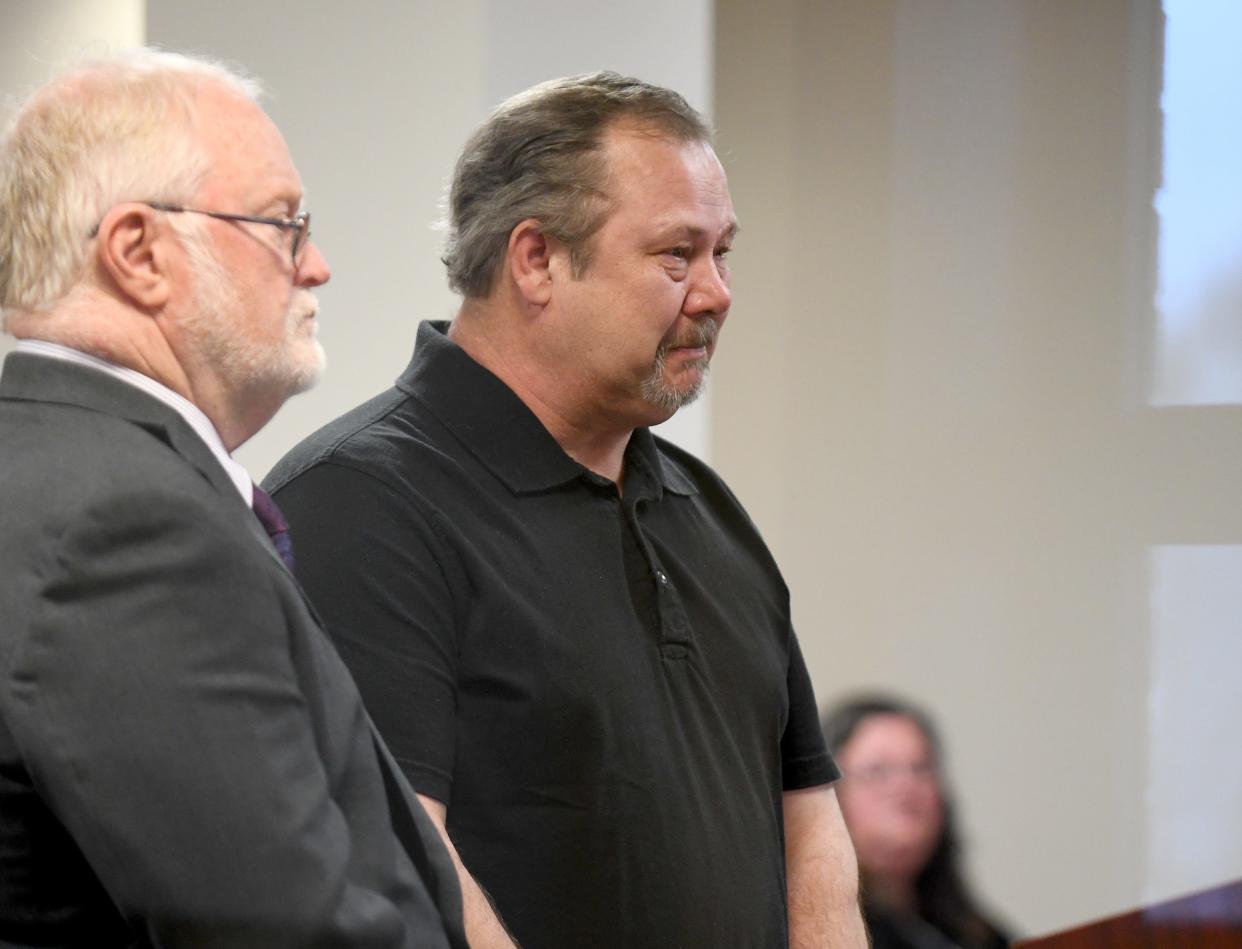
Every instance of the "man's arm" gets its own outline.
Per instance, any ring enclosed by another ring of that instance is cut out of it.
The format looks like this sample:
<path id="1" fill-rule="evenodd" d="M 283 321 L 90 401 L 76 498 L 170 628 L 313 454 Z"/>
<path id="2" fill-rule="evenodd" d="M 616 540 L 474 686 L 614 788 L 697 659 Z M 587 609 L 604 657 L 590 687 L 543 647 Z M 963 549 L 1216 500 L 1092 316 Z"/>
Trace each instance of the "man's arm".
<path id="1" fill-rule="evenodd" d="M 324 462 L 308 468 L 289 481 L 268 483 L 289 522 L 298 558 L 298 575 L 363 695 L 367 710 L 450 852 L 460 884 L 468 940 L 473 949 L 511 949 L 514 945 L 486 894 L 466 868 L 445 830 L 456 762 L 457 667 L 462 605 L 470 599 L 453 550 L 444 543 L 436 526 L 425 517 L 421 500 L 399 481 L 395 486 L 377 476 L 392 474 L 382 469 L 360 470 L 345 463 Z M 404 462 L 416 471 L 421 464 L 413 456 Z"/>
<path id="2" fill-rule="evenodd" d="M 419 800 L 437 828 L 454 863 L 462 890 L 467 938 L 471 949 L 516 949 L 516 943 L 505 928 L 486 893 L 466 868 L 448 835 L 446 827 L 447 809 L 443 802 L 418 793 Z"/>
<path id="3" fill-rule="evenodd" d="M 447 809 L 443 801 L 451 799 L 452 777 L 456 769 L 457 631 L 461 621 L 460 605 L 469 596 L 456 584 L 456 554 L 444 545 L 435 526 L 426 520 L 416 499 L 366 472 L 330 462 L 309 467 L 290 481 L 271 486 L 289 522 L 298 556 L 298 574 L 362 693 L 368 711 L 449 851 L 460 881 L 468 940 L 474 949 L 514 946 L 485 893 L 465 867 L 446 831 Z"/>
<path id="4" fill-rule="evenodd" d="M 785 793 L 783 799 L 790 940 L 790 949 L 823 949 L 827 947 L 867 947 L 868 941 L 859 906 L 858 869 L 853 847 L 847 832 L 833 788 L 829 784 Z"/>

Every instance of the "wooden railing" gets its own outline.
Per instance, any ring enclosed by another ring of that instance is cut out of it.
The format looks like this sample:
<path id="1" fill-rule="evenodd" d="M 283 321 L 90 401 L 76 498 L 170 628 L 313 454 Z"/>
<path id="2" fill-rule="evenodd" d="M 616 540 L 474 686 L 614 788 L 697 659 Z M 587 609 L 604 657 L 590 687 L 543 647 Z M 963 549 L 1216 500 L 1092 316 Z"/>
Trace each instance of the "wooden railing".
<path id="1" fill-rule="evenodd" d="M 1051 935 L 1015 943 L 1013 949 L 1240 949 L 1242 945 L 1242 880 L 1222 886 L 1098 921 Z"/>

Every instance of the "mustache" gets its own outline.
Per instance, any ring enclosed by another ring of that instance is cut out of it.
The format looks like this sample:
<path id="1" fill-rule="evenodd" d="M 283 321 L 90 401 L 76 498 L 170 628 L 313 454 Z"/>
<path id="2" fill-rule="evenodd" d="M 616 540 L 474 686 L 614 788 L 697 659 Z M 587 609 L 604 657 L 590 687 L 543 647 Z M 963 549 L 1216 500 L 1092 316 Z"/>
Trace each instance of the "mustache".
<path id="1" fill-rule="evenodd" d="M 719 329 L 718 321 L 710 317 L 706 317 L 693 324 L 689 332 L 678 338 L 669 342 L 661 344 L 658 350 L 658 356 L 664 356 L 673 349 L 686 348 L 709 347 L 714 343 L 718 335 Z"/>
<path id="2" fill-rule="evenodd" d="M 319 305 L 318 299 L 314 293 L 305 289 L 298 289 L 290 300 L 287 313 L 290 318 L 299 320 L 317 316 Z"/>

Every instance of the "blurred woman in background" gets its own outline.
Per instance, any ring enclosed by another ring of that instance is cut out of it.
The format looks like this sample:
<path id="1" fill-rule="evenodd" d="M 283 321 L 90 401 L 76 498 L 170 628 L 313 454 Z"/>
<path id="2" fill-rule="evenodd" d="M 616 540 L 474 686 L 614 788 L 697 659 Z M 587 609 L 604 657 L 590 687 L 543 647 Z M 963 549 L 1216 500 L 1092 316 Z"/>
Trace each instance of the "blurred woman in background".
<path id="1" fill-rule="evenodd" d="M 842 811 L 854 842 L 860 866 L 864 906 L 875 949 L 998 949 L 1007 945 L 1007 937 L 982 913 L 965 886 L 958 863 L 958 842 L 941 768 L 940 746 L 930 721 L 919 709 L 886 696 L 861 696 L 840 704 L 829 712 L 823 723 L 826 739 L 844 775 L 836 787 Z"/>

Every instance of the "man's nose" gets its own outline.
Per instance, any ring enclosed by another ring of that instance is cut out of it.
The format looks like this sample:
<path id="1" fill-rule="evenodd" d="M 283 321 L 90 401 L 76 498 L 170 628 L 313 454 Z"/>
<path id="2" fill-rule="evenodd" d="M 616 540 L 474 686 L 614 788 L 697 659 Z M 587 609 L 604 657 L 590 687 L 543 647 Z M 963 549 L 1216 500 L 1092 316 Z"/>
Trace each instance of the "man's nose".
<path id="1" fill-rule="evenodd" d="M 731 291 L 727 274 L 714 256 L 710 261 L 705 263 L 692 274 L 693 283 L 687 296 L 684 310 L 689 315 L 714 315 L 721 319 L 726 315 L 731 304 Z"/>
<path id="2" fill-rule="evenodd" d="M 309 241 L 297 265 L 296 274 L 296 282 L 299 287 L 315 287 L 327 283 L 331 277 L 331 271 L 329 265 L 317 246 L 313 241 Z"/>

